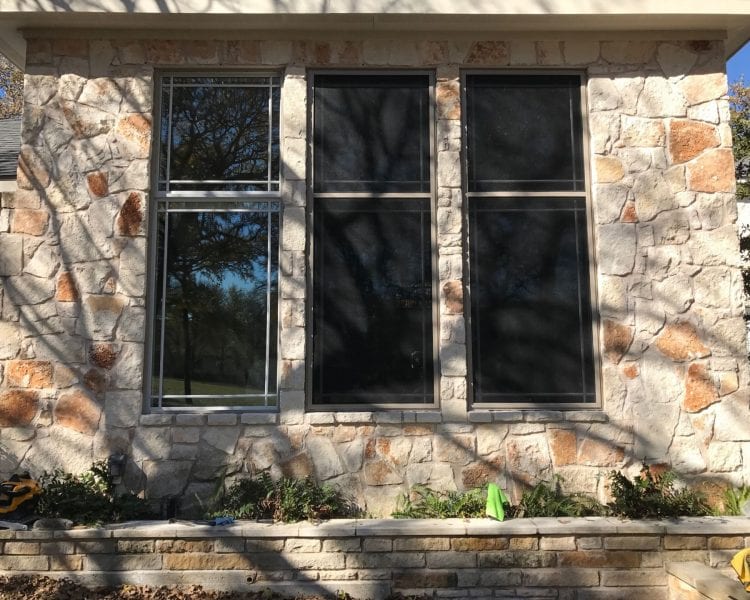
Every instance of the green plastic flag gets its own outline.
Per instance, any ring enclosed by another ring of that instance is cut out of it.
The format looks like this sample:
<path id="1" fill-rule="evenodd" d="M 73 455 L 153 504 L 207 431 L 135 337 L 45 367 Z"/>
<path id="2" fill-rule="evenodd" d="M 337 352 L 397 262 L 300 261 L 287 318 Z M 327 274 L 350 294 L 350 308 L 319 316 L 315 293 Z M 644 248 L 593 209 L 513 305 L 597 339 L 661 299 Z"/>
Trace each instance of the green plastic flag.
<path id="1" fill-rule="evenodd" d="M 486 515 L 499 521 L 503 521 L 505 516 L 504 504 L 509 503 L 509 502 L 504 492 L 494 483 L 488 483 L 488 490 L 486 508 Z"/>

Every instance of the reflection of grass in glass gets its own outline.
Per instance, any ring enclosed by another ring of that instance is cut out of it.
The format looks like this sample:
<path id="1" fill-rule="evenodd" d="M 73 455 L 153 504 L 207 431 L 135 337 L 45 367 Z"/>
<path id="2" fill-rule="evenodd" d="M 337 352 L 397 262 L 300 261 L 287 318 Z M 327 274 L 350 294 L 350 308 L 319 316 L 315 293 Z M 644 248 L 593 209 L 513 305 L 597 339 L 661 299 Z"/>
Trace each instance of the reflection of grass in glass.
<path id="1" fill-rule="evenodd" d="M 189 405 L 183 398 L 164 398 L 162 405 L 164 406 L 265 406 L 264 398 L 258 397 L 254 398 L 193 398 L 193 402 Z M 192 381 L 192 393 L 198 395 L 222 395 L 235 394 L 262 393 L 262 390 L 247 389 L 242 386 L 227 384 L 220 384 L 196 381 Z M 184 380 L 173 378 L 163 378 L 163 395 L 180 395 L 184 393 Z M 154 378 L 152 389 L 154 394 L 158 394 L 158 379 Z M 275 406 L 277 401 L 273 397 L 268 400 L 268 406 Z"/>

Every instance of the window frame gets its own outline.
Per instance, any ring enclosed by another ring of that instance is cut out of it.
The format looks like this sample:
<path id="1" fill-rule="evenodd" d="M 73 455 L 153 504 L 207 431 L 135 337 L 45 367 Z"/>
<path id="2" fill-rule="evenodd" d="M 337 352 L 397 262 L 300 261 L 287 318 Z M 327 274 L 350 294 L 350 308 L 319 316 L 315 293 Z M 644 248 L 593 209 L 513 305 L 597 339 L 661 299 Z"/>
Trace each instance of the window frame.
<path id="1" fill-rule="evenodd" d="M 462 210 L 462 248 L 464 275 L 464 317 L 466 325 L 467 369 L 467 402 L 469 411 L 490 409 L 559 411 L 564 410 L 602 410 L 601 379 L 600 318 L 597 289 L 597 268 L 595 248 L 595 221 L 593 212 L 589 118 L 587 96 L 587 73 L 582 69 L 551 69 L 542 67 L 517 69 L 461 69 L 460 75 L 461 113 L 461 160 L 463 205 Z M 567 197 L 584 199 L 585 205 L 589 283 L 589 299 L 591 306 L 591 323 L 594 402 L 475 402 L 475 396 L 472 313 L 469 199 L 472 197 L 498 198 L 527 197 Z M 580 87 L 582 172 L 584 189 L 580 191 L 537 191 L 511 190 L 487 192 L 469 192 L 469 155 L 469 127 L 467 109 L 467 78 L 472 75 L 530 75 L 534 76 L 577 75 L 580 81 Z"/>
<path id="2" fill-rule="evenodd" d="M 194 202 L 197 208 L 205 207 L 207 212 L 224 212 L 206 205 L 241 203 L 267 203 L 270 208 L 262 212 L 268 214 L 269 234 L 268 250 L 275 244 L 278 261 L 277 286 L 280 290 L 281 268 L 281 240 L 283 236 L 283 221 L 281 135 L 281 119 L 278 126 L 279 168 L 277 189 L 236 191 L 218 190 L 169 191 L 169 180 L 166 190 L 160 190 L 161 179 L 160 166 L 162 143 L 161 139 L 162 97 L 165 81 L 171 77 L 222 77 L 275 78 L 277 83 L 271 83 L 266 87 L 279 89 L 279 119 L 283 110 L 281 92 L 283 84 L 283 73 L 271 70 L 254 71 L 223 69 L 207 70 L 185 69 L 154 70 L 153 77 L 152 143 L 149 166 L 151 170 L 149 198 L 147 248 L 146 330 L 144 340 L 143 410 L 145 414 L 203 413 L 278 413 L 280 392 L 280 332 L 279 303 L 277 298 L 275 331 L 270 327 L 272 310 L 266 306 L 267 337 L 265 342 L 267 358 L 270 340 L 276 336 L 275 392 L 262 394 L 208 395 L 192 394 L 191 398 L 238 398 L 257 397 L 263 399 L 264 405 L 226 405 L 194 406 L 186 404 L 178 406 L 161 406 L 164 396 L 162 388 L 163 367 L 154 373 L 155 342 L 161 340 L 160 356 L 163 357 L 163 332 L 156 332 L 157 315 L 161 309 L 157 304 L 159 214 L 169 214 L 169 201 L 184 204 Z M 278 238 L 273 242 L 270 235 L 271 216 L 274 212 L 278 215 Z M 160 386 L 157 395 L 152 392 L 152 378 L 159 377 Z M 270 363 L 268 358 L 265 366 L 267 390 L 271 381 L 269 377 Z M 272 144 L 272 117 L 269 121 L 269 151 Z M 269 153 L 268 161 L 269 185 L 270 185 L 271 158 Z M 277 207 L 274 211 L 270 206 L 275 203 Z M 272 295 L 268 288 L 267 299 Z M 271 104 L 269 114 L 273 117 Z"/>
<path id="3" fill-rule="evenodd" d="M 430 69 L 353 68 L 349 69 L 308 69 L 307 74 L 307 93 L 308 151 L 306 189 L 307 195 L 306 226 L 308 233 L 306 298 L 306 321 L 305 412 L 372 412 L 380 410 L 435 410 L 440 408 L 440 367 L 439 354 L 440 332 L 438 248 L 437 225 L 437 170 L 436 165 L 437 153 L 436 72 Z M 380 402 L 364 404 L 313 404 L 314 350 L 313 320 L 314 305 L 314 213 L 316 197 L 351 199 L 400 198 L 429 199 L 431 248 L 431 319 L 433 362 L 433 401 L 429 403 L 396 403 Z M 315 123 L 315 80 L 318 75 L 362 76 L 373 75 L 420 75 L 428 77 L 429 118 L 429 169 L 430 183 L 428 192 L 401 193 L 397 192 L 318 192 L 314 191 L 315 179 L 314 167 L 315 161 L 314 127 Z"/>

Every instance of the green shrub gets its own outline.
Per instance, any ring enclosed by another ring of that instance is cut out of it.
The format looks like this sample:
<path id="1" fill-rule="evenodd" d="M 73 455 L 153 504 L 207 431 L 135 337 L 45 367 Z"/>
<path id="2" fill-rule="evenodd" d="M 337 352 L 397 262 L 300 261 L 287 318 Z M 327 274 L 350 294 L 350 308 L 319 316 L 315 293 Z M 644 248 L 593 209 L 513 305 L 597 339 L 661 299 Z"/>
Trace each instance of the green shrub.
<path id="1" fill-rule="evenodd" d="M 405 494 L 399 499 L 398 508 L 391 514 L 395 518 L 457 518 L 483 517 L 485 513 L 487 492 L 485 488 L 478 488 L 463 492 L 454 491 L 450 492 L 439 492 L 425 486 L 417 485 L 412 488 L 409 494 Z"/>
<path id="2" fill-rule="evenodd" d="M 644 462 L 642 472 L 631 481 L 620 472 L 612 471 L 609 476 L 611 492 L 614 499 L 609 505 L 613 515 L 631 518 L 665 518 L 681 516 L 705 516 L 713 514 L 713 510 L 707 502 L 704 496 L 695 490 L 675 488 L 675 474 L 670 470 L 661 475 L 654 474 Z"/>
<path id="3" fill-rule="evenodd" d="M 517 518 L 552 517 L 560 517 L 567 516 L 574 517 L 603 515 L 607 513 L 607 508 L 594 499 L 582 494 L 576 493 L 569 494 L 563 493 L 560 484 L 562 480 L 558 475 L 553 483 L 542 481 L 532 488 L 524 492 L 518 505 L 511 507 L 511 515 Z"/>
<path id="4" fill-rule="evenodd" d="M 738 488 L 730 488 L 725 490 L 723 496 L 723 514 L 730 516 L 741 516 L 745 514 L 743 510 L 750 501 L 750 486 L 744 485 Z"/>
<path id="5" fill-rule="evenodd" d="M 36 510 L 37 516 L 49 518 L 67 518 L 78 524 L 88 525 L 154 517 L 146 501 L 131 494 L 124 494 L 117 496 L 106 462 L 101 461 L 93 464 L 89 471 L 76 475 L 58 469 L 50 473 L 45 472 L 39 479 L 42 490 Z"/>
<path id="6" fill-rule="evenodd" d="M 304 479 L 284 478 L 274 482 L 266 472 L 256 477 L 238 480 L 230 486 L 210 516 L 230 515 L 236 518 L 252 519 L 271 518 L 277 521 L 292 522 L 308 519 L 315 520 L 337 517 L 353 516 L 358 511 L 353 503 L 341 492 L 329 484 L 318 484 L 309 477 Z"/>

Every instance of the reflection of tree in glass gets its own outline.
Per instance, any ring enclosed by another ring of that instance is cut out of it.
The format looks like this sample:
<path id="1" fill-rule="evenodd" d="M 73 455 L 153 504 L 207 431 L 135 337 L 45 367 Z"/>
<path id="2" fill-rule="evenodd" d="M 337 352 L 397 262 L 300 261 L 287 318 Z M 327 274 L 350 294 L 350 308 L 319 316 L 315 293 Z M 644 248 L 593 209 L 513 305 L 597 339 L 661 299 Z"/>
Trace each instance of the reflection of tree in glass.
<path id="1" fill-rule="evenodd" d="M 268 88 L 178 87 L 173 89 L 172 108 L 173 113 L 170 176 L 170 180 L 253 180 L 265 182 L 267 178 L 269 128 L 268 119 Z"/>
<path id="2" fill-rule="evenodd" d="M 206 213 L 170 214 L 167 274 L 165 361 L 165 376 L 183 379 L 184 395 L 193 394 L 193 380 L 222 383 L 232 387 L 263 389 L 265 366 L 268 218 L 266 213 Z M 272 264 L 272 293 L 275 293 L 276 267 Z"/>

